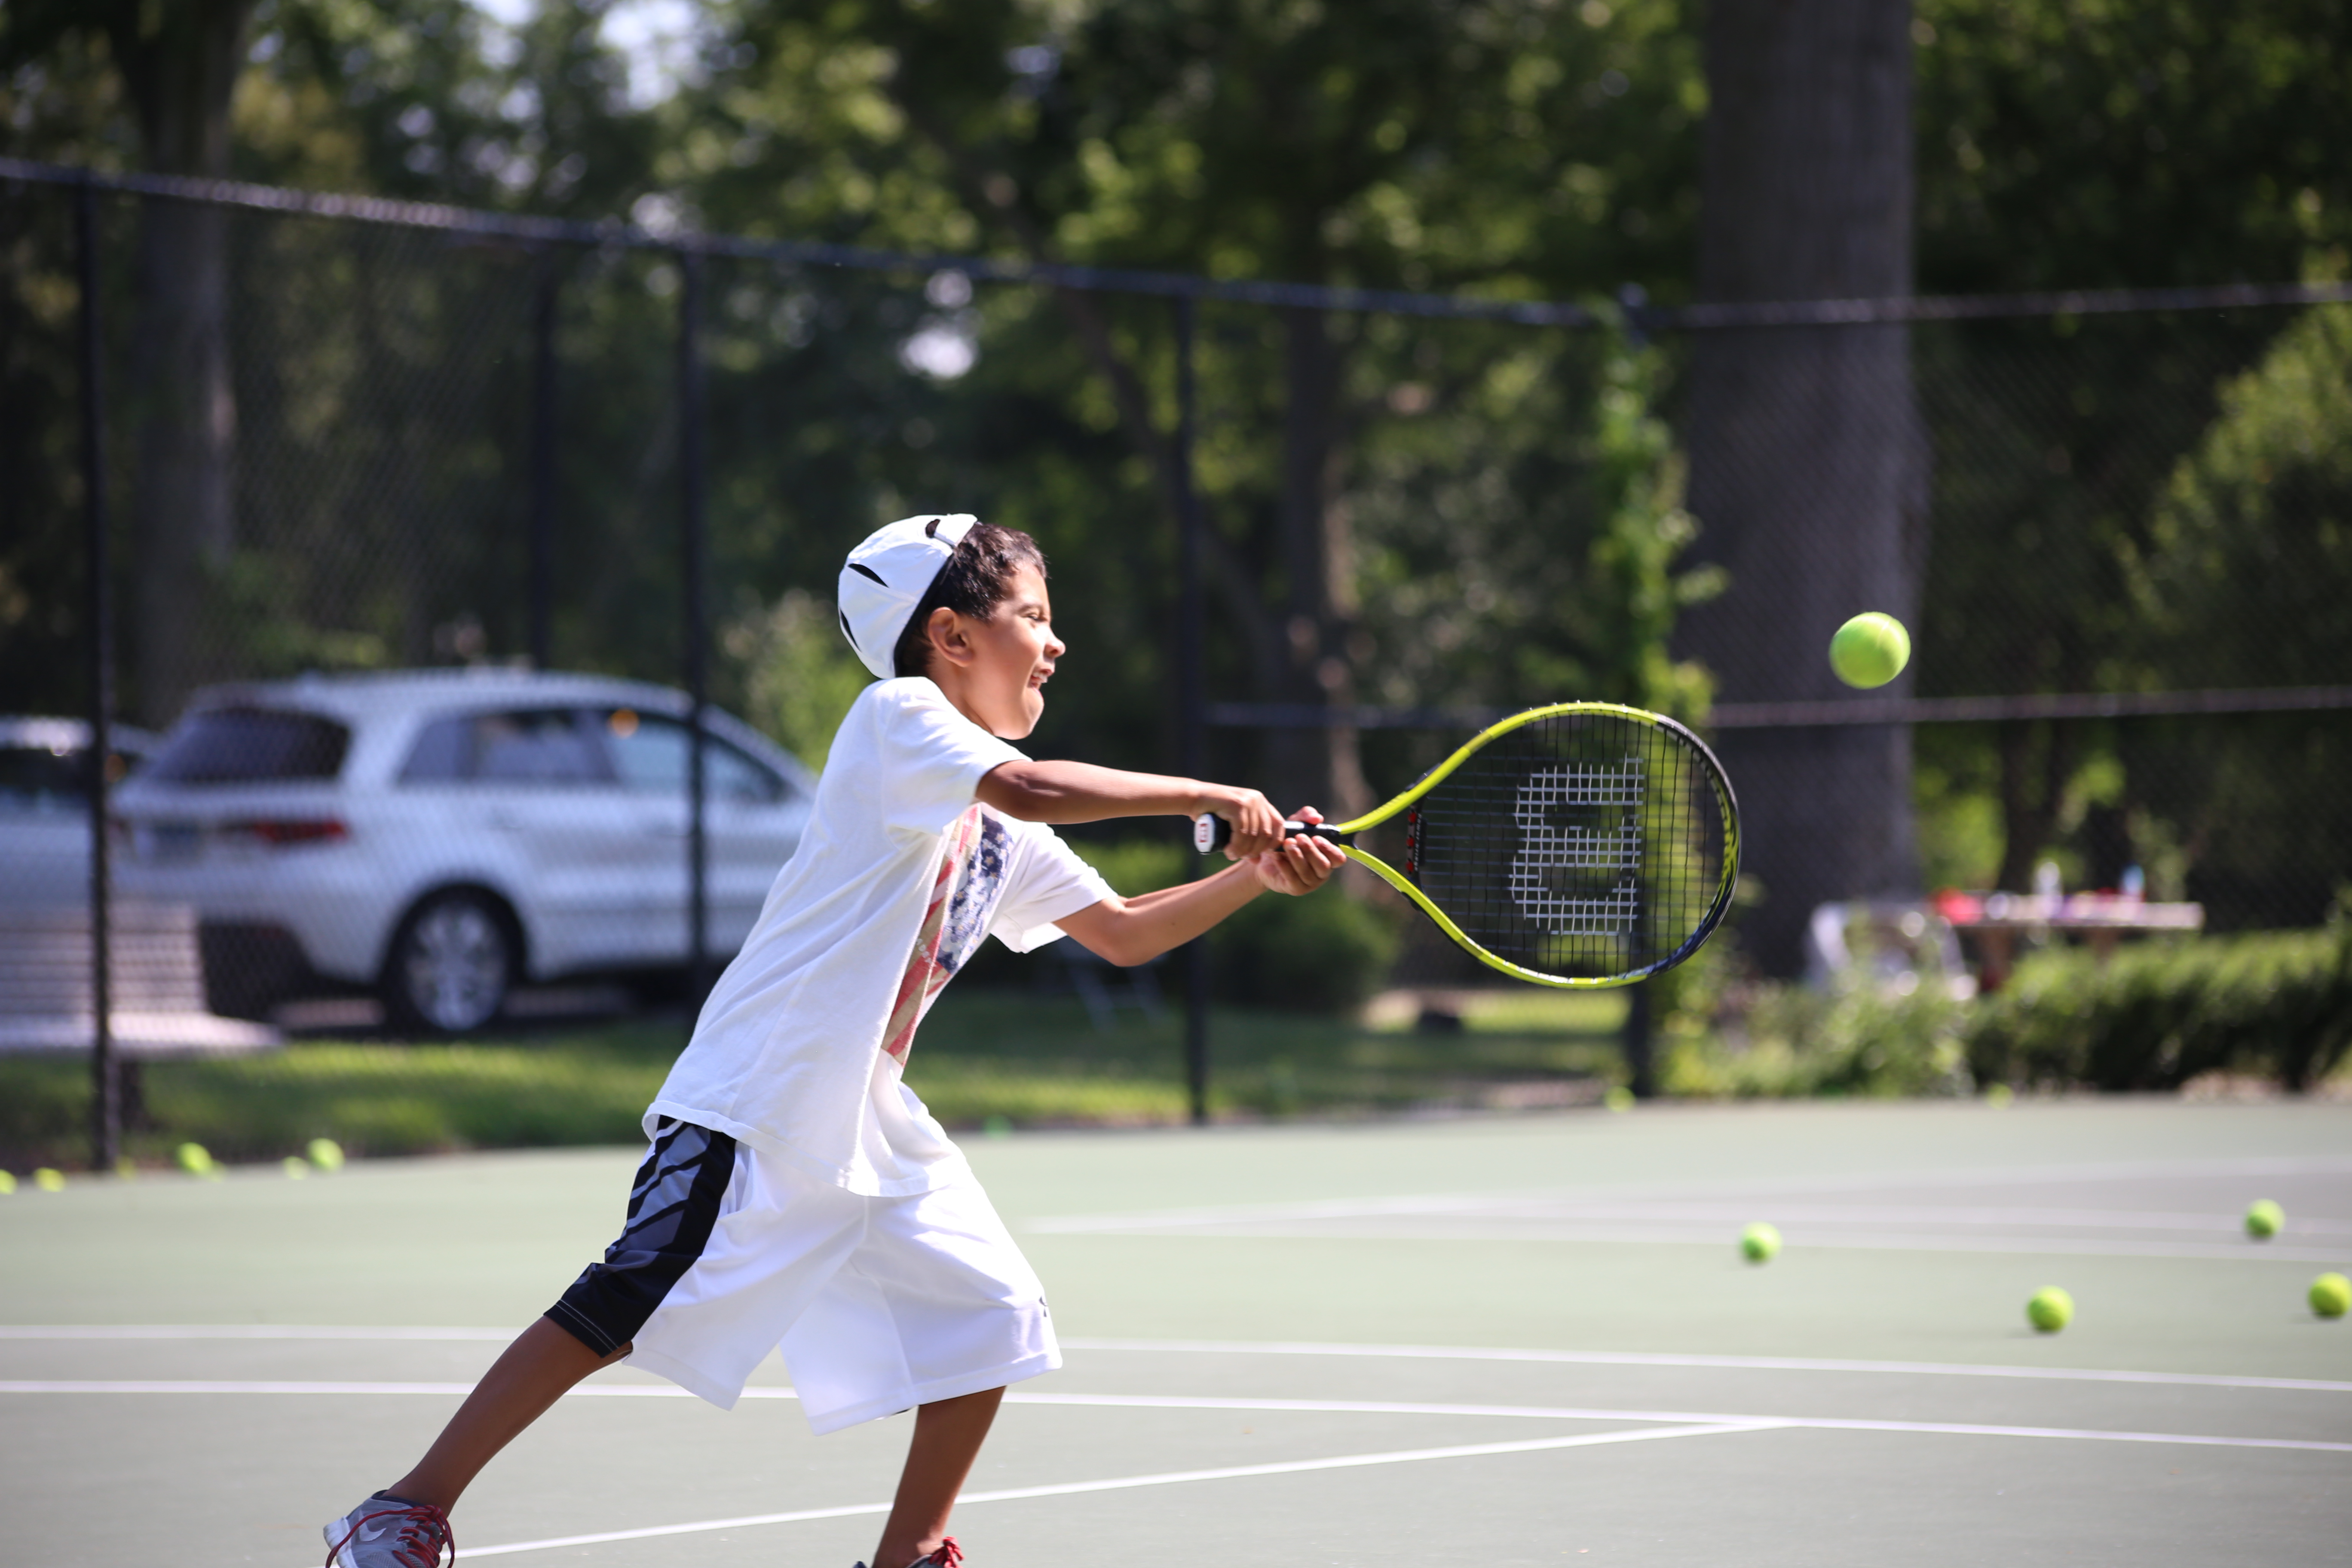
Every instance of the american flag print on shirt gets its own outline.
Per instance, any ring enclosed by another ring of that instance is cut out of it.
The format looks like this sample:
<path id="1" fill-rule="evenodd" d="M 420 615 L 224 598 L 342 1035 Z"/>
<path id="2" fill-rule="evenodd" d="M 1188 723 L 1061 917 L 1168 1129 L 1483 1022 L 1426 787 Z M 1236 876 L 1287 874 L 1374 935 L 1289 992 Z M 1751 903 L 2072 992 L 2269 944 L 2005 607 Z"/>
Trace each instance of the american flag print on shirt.
<path id="1" fill-rule="evenodd" d="M 1002 821 L 977 803 L 966 810 L 944 834 L 941 855 L 929 901 L 893 1005 L 883 1048 L 904 1066 L 918 1025 L 937 994 L 963 965 L 983 939 L 1004 889 L 1009 837 Z"/>

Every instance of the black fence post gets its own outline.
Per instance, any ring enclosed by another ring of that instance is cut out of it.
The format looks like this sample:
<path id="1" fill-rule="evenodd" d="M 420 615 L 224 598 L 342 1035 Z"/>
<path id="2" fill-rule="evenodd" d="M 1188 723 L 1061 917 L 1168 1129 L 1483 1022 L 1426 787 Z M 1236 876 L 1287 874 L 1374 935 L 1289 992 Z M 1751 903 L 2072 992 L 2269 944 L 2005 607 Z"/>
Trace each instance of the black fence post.
<path id="1" fill-rule="evenodd" d="M 1196 428 L 1195 327 L 1196 301 L 1187 294 L 1175 298 L 1178 387 L 1178 419 L 1174 450 L 1180 534 L 1180 598 L 1179 672 L 1181 761 L 1187 774 L 1197 779 L 1207 773 L 1203 604 L 1200 542 L 1201 519 L 1192 468 Z M 1208 1122 L 1210 972 L 1209 939 L 1203 935 L 1184 945 L 1181 957 L 1185 1018 L 1184 1050 L 1191 1120 L 1196 1126 Z"/>
<path id="2" fill-rule="evenodd" d="M 551 668 L 551 636 L 556 427 L 556 374 L 555 332 L 558 301 L 558 252 L 551 247 L 541 252 L 535 285 L 533 395 L 530 460 L 530 491 L 528 552 L 528 648 L 533 669 Z"/>
<path id="3" fill-rule="evenodd" d="M 678 339 L 679 461 L 681 480 L 685 680 L 689 696 L 688 782 L 688 991 L 689 1005 L 698 1012 L 709 988 L 705 725 L 708 676 L 707 645 L 704 390 L 699 344 L 704 258 L 689 246 L 677 252 L 680 268 Z"/>
<path id="4" fill-rule="evenodd" d="M 91 1162 L 94 1170 L 112 1170 L 121 1159 L 121 1084 L 111 1030 L 112 984 L 109 807 L 112 691 L 110 564 L 105 498 L 97 218 L 94 189 L 85 182 L 76 192 L 75 220 L 79 274 L 90 738 L 87 780 L 90 835 L 89 916 L 91 944 L 92 1071 Z"/>
<path id="5" fill-rule="evenodd" d="M 1643 981 L 1626 988 L 1627 1006 L 1622 1042 L 1630 1090 L 1637 1099 L 1654 1099 L 1657 1092 L 1654 1042 L 1653 990 L 1655 981 Z"/>

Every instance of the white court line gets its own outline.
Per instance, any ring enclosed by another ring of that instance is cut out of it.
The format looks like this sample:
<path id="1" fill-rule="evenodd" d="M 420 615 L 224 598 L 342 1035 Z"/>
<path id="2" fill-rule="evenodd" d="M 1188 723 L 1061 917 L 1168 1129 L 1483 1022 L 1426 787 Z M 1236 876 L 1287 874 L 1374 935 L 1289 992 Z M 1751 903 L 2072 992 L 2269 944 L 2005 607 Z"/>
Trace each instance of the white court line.
<path id="1" fill-rule="evenodd" d="M 2352 1382 L 2269 1377 L 2090 1369 L 1664 1352 L 1623 1352 L 1471 1347 L 1325 1343 L 1307 1342 L 1207 1342 L 1077 1337 L 1065 1337 L 1059 1342 L 1065 1349 L 1172 1353 L 1286 1355 L 1380 1359 L 1459 1360 L 1534 1363 L 1643 1366 L 1910 1375 L 1942 1375 L 2344 1393 L 2352 1393 Z"/>
<path id="2" fill-rule="evenodd" d="M 956 1500 L 960 1505 L 1062 1496 L 1147 1487 L 1445 1459 L 1522 1453 L 1768 1429 L 1769 1422 L 1615 1432 L 1513 1442 L 1340 1456 L 1325 1458 L 1145 1475 L 963 1494 Z M 814 1520 L 887 1512 L 891 1505 L 885 1502 L 677 1524 L 465 1549 L 468 1558 Z"/>
<path id="3" fill-rule="evenodd" d="M 1638 1411 L 1599 1408 L 1504 1406 L 1429 1404 L 1143 1395 L 1008 1394 L 1007 1403 L 1137 1408 L 1189 1408 L 1285 1413 L 1390 1414 L 1502 1416 L 1548 1419 L 1662 1421 L 1727 1426 L 1880 1431 L 1932 1435 L 1995 1436 L 2092 1441 L 2110 1441 L 2352 1453 L 2352 1442 L 2229 1436 L 2096 1429 L 1674 1411 Z"/>
<path id="4" fill-rule="evenodd" d="M 1737 1225 L 1755 1217 L 1756 1200 L 1698 1202 L 1660 1199 L 1605 1201 L 1526 1194 L 1509 1197 L 1427 1197 L 1138 1215 L 1048 1216 L 1028 1222 L 1027 1229 L 1054 1234 L 1084 1234 L 1108 1230 L 1174 1228 L 1304 1220 L 1432 1218 L 1557 1223 L 1681 1222 Z M 1773 1204 L 1775 1223 L 1875 1224 L 1897 1226 L 2078 1227 L 2189 1232 L 2208 1237 L 2226 1237 L 2242 1250 L 2264 1248 L 2270 1244 L 2242 1237 L 2242 1216 L 2158 1211 L 1941 1205 L 1804 1205 Z M 2352 1222 L 2297 1216 L 2285 1228 L 2307 1235 L 2352 1236 Z"/>
<path id="5" fill-rule="evenodd" d="M 1729 1247 L 1725 1231 L 1586 1226 L 1536 1220 L 1508 1226 L 1509 1215 L 1398 1215 L 1360 1216 L 1376 1223 L 1360 1228 L 1317 1227 L 1294 1222 L 1204 1222 L 1191 1226 L 1091 1226 L 1072 1234 L 1149 1236 L 1179 1239 L 1420 1240 L 1443 1242 L 1579 1243 Z M 1812 1248 L 2116 1257 L 2263 1263 L 2339 1263 L 2352 1247 L 2317 1248 L 2270 1245 L 2052 1237 L 1852 1232 L 1843 1234 L 1783 1225 L 1787 1246 L 1797 1250 Z M 1375 1222 L 1383 1218 L 1408 1223 L 1381 1227 Z"/>
<path id="6" fill-rule="evenodd" d="M 2352 1381 L 2115 1370 L 1666 1352 L 1589 1352 L 1538 1349 L 1330 1343 L 1305 1342 L 1204 1342 L 1064 1336 L 1059 1342 L 1066 1349 L 1178 1353 L 1287 1355 L 1834 1373 L 1869 1374 L 1960 1376 L 2341 1393 L 2352 1393 Z M 519 1329 L 252 1325 L 0 1325 L 0 1341 L 82 1341 L 330 1340 L 361 1342 L 455 1341 L 506 1343 Z"/>
<path id="7" fill-rule="evenodd" d="M 90 1340 L 95 1341 L 204 1340 L 510 1342 L 521 1331 L 521 1325 L 505 1328 L 248 1324 L 102 1325 L 0 1325 L 0 1340 Z"/>
<path id="8" fill-rule="evenodd" d="M 1717 1412 L 1206 1396 L 1013 1393 L 1006 1394 L 1007 1405 L 1100 1408 L 1211 1410 L 1272 1413 L 1380 1414 L 1689 1424 L 1691 1429 L 1796 1428 L 2101 1441 L 2352 1453 L 2352 1442 L 1967 1423 L 1943 1423 Z M 0 1383 L 0 1394 L 464 1394 L 470 1385 L 441 1384 L 382 1384 L 202 1381 L 28 1380 Z M 698 1397 L 672 1384 L 590 1384 L 580 1385 L 565 1396 Z M 744 1390 L 745 1398 L 796 1399 L 792 1389 L 766 1386 Z M 1495 1448 L 1415 1451 L 1415 1457 L 1441 1457 L 1458 1453 L 1520 1451 L 1508 1445 Z M 1573 1446 L 1547 1440 L 1538 1447 Z M 1233 1473 L 1276 1473 L 1255 1468 Z"/>
<path id="9" fill-rule="evenodd" d="M 1625 1204 L 1681 1198 L 1726 1203 L 1777 1194 L 2027 1185 L 2041 1187 L 2067 1183 L 2271 1175 L 2352 1175 L 2352 1158 L 2316 1156 L 1983 1169 L 1953 1169 L 1743 1181 L 1633 1184 L 1591 1201 Z M 1579 1201 L 1557 1190 L 1517 1191 L 1427 1194 L 1207 1207 L 1128 1215 L 1043 1216 L 1024 1221 L 1024 1229 L 1072 1234 L 1110 1226 L 1140 1228 L 1280 1218 L 1319 1219 L 1410 1214 L 1452 1214 L 1464 1209 Z"/>

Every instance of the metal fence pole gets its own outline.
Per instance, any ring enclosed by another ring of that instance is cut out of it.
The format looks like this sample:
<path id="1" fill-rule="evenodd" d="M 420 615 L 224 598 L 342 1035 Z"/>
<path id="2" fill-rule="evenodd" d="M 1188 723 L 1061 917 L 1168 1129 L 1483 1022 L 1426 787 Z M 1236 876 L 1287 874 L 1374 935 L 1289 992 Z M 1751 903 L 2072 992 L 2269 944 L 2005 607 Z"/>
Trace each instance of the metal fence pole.
<path id="1" fill-rule="evenodd" d="M 1640 1099 L 1654 1099 L 1657 1092 L 1654 1026 L 1654 989 L 1657 981 L 1644 981 L 1626 987 L 1627 1005 L 1622 1041 L 1630 1092 Z"/>
<path id="2" fill-rule="evenodd" d="M 679 458 L 682 510 L 684 674 L 689 698 L 688 780 L 688 980 L 689 1005 L 698 1011 L 709 987 L 705 725 L 708 674 L 707 648 L 704 389 L 699 344 L 704 258 L 690 247 L 677 251 L 681 275 L 678 339 Z"/>
<path id="3" fill-rule="evenodd" d="M 97 219 L 94 190 L 86 183 L 76 192 L 75 222 L 78 256 L 85 516 L 90 741 L 87 778 L 90 833 L 89 914 L 91 942 L 92 1073 L 91 1163 L 96 1170 L 114 1169 L 121 1156 L 121 1085 L 111 1030 L 112 982 L 108 768 L 111 758 L 112 688 L 110 566 L 105 500 Z"/>
<path id="4" fill-rule="evenodd" d="M 1193 475 L 1193 450 L 1196 432 L 1195 300 L 1181 294 L 1175 300 L 1179 412 L 1174 452 L 1178 488 L 1181 579 L 1179 648 L 1180 721 L 1182 766 L 1192 778 L 1207 773 L 1203 604 L 1200 540 L 1201 517 Z M 1209 940 L 1204 935 L 1184 945 L 1182 955 L 1185 1020 L 1184 1047 L 1191 1121 L 1197 1125 L 1208 1122 L 1210 968 Z"/>
<path id="5" fill-rule="evenodd" d="M 551 668 L 551 619 L 556 429 L 556 378 L 555 331 L 558 300 L 558 262 L 555 249 L 542 251 L 535 286 L 533 396 L 530 465 L 530 509 L 529 524 L 528 644 L 532 668 L 541 670 Z"/>

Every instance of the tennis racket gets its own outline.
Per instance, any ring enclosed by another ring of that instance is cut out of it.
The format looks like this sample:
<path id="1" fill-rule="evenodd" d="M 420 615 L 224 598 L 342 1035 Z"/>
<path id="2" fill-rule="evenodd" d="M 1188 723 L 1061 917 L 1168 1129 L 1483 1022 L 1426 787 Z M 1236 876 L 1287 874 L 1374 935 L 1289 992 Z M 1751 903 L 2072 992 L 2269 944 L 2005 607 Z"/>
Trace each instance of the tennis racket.
<path id="1" fill-rule="evenodd" d="M 1688 729 L 1669 718 L 1617 704 L 1581 702 L 1534 708 L 1488 727 L 1395 798 L 1351 822 L 1287 827 L 1349 846 L 1352 858 L 1408 898 L 1455 942 L 1486 964 L 1521 980 L 1556 987 L 1601 988 L 1627 984 L 1673 967 L 1696 952 L 1724 917 L 1737 879 L 1741 836 L 1736 797 L 1716 757 Z M 1204 855 L 1230 842 L 1231 824 L 1207 814 L 1195 820 L 1194 846 Z M 1359 836 L 1374 836 L 1395 864 L 1358 844 Z"/>

